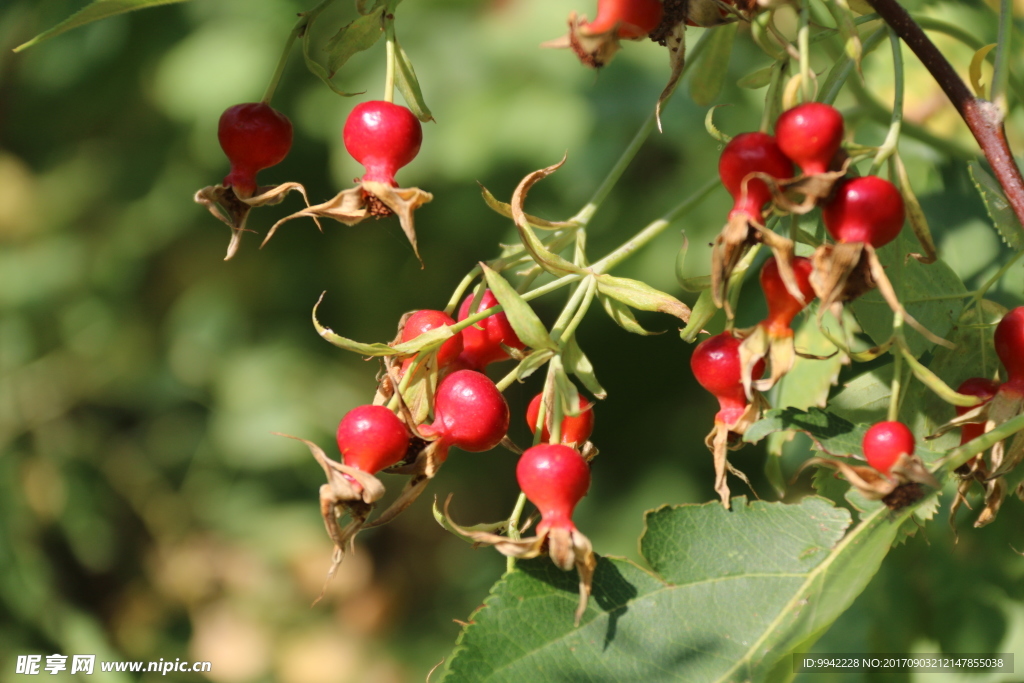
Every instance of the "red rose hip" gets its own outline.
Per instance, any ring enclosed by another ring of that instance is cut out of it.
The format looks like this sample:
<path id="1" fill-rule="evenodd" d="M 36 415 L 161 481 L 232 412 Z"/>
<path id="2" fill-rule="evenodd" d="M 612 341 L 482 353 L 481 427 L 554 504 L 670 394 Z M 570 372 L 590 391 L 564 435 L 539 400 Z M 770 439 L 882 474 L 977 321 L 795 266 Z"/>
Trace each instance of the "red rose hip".
<path id="1" fill-rule="evenodd" d="M 740 214 L 758 222 L 762 221 L 762 210 L 772 197 L 771 191 L 763 180 L 751 177 L 746 184 L 745 194 L 743 181 L 752 173 L 759 172 L 778 179 L 786 179 L 794 176 L 792 162 L 780 149 L 774 137 L 760 132 L 749 132 L 735 136 L 724 148 L 719 160 L 719 174 L 723 184 L 734 199 L 734 206 L 729 215 L 730 219 Z"/>
<path id="2" fill-rule="evenodd" d="M 828 231 L 838 243 L 866 243 L 877 249 L 895 239 L 901 230 L 905 219 L 904 203 L 899 191 L 891 182 L 877 176 L 866 176 L 842 181 L 837 185 L 833 199 L 822 210 L 822 217 Z"/>
<path id="3" fill-rule="evenodd" d="M 997 326 L 994 336 L 995 350 L 1006 370 L 1008 375 L 1007 388 L 1013 388 L 1017 393 L 1024 394 L 1024 307 L 1017 307 L 1006 314 Z"/>
<path id="4" fill-rule="evenodd" d="M 980 398 L 986 403 L 992 399 L 998 391 L 1000 384 L 990 379 L 976 377 L 965 380 L 958 388 L 957 392 L 963 394 Z M 985 427 L 984 422 L 975 424 L 965 424 L 961 426 L 961 445 L 982 435 Z M 960 416 L 974 409 L 976 407 L 968 407 L 956 406 L 956 414 Z"/>
<path id="5" fill-rule="evenodd" d="M 458 370 L 445 377 L 438 385 L 434 405 L 435 421 L 428 429 L 438 435 L 441 440 L 469 452 L 482 452 L 495 447 L 506 435 L 509 423 L 509 408 L 504 398 L 493 382 L 484 374 L 471 370 Z"/>
<path id="6" fill-rule="evenodd" d="M 482 370 L 491 363 L 508 359 L 510 355 L 502 348 L 503 344 L 509 347 L 520 349 L 525 347 L 516 334 L 504 312 L 489 316 L 462 330 L 463 342 L 463 350 L 459 360 L 466 368 Z M 478 313 L 499 304 L 491 291 L 487 288 L 481 297 L 480 301 L 473 312 Z M 474 295 L 470 294 L 463 301 L 459 309 L 458 318 L 460 322 L 469 317 Z"/>
<path id="7" fill-rule="evenodd" d="M 287 117 L 264 103 L 245 103 L 231 106 L 221 115 L 218 126 L 218 140 L 231 164 L 231 170 L 222 183 L 226 186 L 234 188 L 238 196 L 245 198 L 252 196 L 258 190 L 255 178 L 258 171 L 278 164 L 286 157 L 291 147 L 293 134 L 292 124 Z"/>
<path id="8" fill-rule="evenodd" d="M 364 181 L 374 181 L 388 184 L 394 187 L 398 186 L 394 177 L 397 171 L 409 163 L 416 157 L 422 143 L 422 127 L 415 115 L 406 107 L 383 101 L 369 101 L 357 105 L 349 115 L 344 125 L 343 138 L 346 149 L 365 168 Z"/>
<path id="9" fill-rule="evenodd" d="M 774 256 L 768 259 L 763 266 L 760 275 L 760 282 L 768 308 L 768 315 L 765 321 L 770 337 L 779 337 L 792 336 L 791 324 L 796 315 L 806 307 L 807 303 L 816 297 L 810 282 L 810 276 L 813 269 L 812 261 L 803 257 L 793 257 L 792 266 L 800 291 L 804 298 L 803 304 L 789 293 L 780 275 L 777 261 Z"/>
<path id="10" fill-rule="evenodd" d="M 398 417 L 384 406 L 364 405 L 351 410 L 342 418 L 337 429 L 337 443 L 345 465 L 373 474 L 402 460 L 407 450 L 410 436 L 405 426 Z"/>
<path id="11" fill-rule="evenodd" d="M 519 459 L 516 471 L 519 486 L 525 495 L 540 511 L 542 519 L 537 528 L 538 535 L 553 527 L 575 529 L 571 519 L 575 507 L 589 489 L 591 478 L 589 466 L 579 452 L 567 446 L 559 444 L 541 444 L 526 450 Z"/>
<path id="12" fill-rule="evenodd" d="M 775 134 L 780 150 L 808 175 L 824 173 L 828 171 L 829 165 L 841 145 L 844 129 L 843 117 L 837 109 L 825 103 L 810 102 L 790 109 L 780 115 L 775 125 Z"/>
<path id="13" fill-rule="evenodd" d="M 415 312 L 408 317 L 402 329 L 400 337 L 401 342 L 408 342 L 431 330 L 448 325 L 454 325 L 456 321 L 442 311 L 424 309 Z M 437 354 L 438 366 L 442 368 L 449 366 L 457 359 L 463 348 L 461 331 L 444 342 L 440 347 Z"/>
<path id="14" fill-rule="evenodd" d="M 915 440 L 913 434 L 903 423 L 896 421 L 888 421 L 875 424 L 866 432 L 862 442 L 863 453 L 869 465 L 883 474 L 889 474 L 892 467 L 902 454 L 913 455 L 915 448 Z"/>
<path id="15" fill-rule="evenodd" d="M 583 396 L 579 396 L 579 407 L 583 412 L 576 416 L 567 415 L 563 418 L 560 429 L 561 443 L 573 445 L 585 443 L 593 431 L 594 419 L 594 412 L 592 406 Z M 527 423 L 531 431 L 535 430 L 538 419 L 543 393 L 539 393 L 533 398 L 528 406 L 526 416 Z M 545 442 L 550 441 L 550 432 L 546 424 L 542 428 L 541 440 Z"/>
<path id="16" fill-rule="evenodd" d="M 741 365 L 739 354 L 740 340 L 735 338 L 730 332 L 726 331 L 709 338 L 697 345 L 691 357 L 691 369 L 699 384 L 717 398 L 720 404 L 720 410 L 716 416 L 716 420 L 727 424 L 734 424 L 747 408 L 748 403 L 742 382 Z M 758 380 L 764 373 L 765 364 L 763 359 L 754 366 L 752 376 Z"/>
<path id="17" fill-rule="evenodd" d="M 663 12 L 662 0 L 598 0 L 597 15 L 594 21 L 583 26 L 587 32 L 594 34 L 607 32 L 617 28 L 616 37 L 624 39 L 635 39 L 645 37 L 659 25 Z"/>

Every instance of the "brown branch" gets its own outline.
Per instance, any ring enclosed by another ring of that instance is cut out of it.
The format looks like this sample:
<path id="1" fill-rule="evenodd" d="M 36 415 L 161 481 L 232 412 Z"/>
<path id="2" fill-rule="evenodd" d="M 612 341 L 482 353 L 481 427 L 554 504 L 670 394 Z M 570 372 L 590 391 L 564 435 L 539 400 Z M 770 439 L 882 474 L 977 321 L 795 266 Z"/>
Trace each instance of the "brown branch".
<path id="1" fill-rule="evenodd" d="M 989 162 L 1018 220 L 1024 225 L 1024 180 L 1008 146 L 1003 127 L 1003 115 L 999 108 L 991 102 L 974 96 L 952 66 L 897 0 L 866 0 L 917 56 L 939 84 L 968 126 Z"/>

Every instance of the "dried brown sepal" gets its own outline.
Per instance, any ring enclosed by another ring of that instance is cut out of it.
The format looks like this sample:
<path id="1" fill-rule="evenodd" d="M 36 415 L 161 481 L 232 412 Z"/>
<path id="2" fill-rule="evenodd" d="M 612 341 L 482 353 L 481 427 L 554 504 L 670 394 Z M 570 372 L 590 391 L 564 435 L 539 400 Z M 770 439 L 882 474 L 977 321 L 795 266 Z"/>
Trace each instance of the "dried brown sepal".
<path id="1" fill-rule="evenodd" d="M 750 220 L 742 215 L 736 215 L 729 218 L 728 222 L 713 243 L 711 271 L 711 292 L 714 303 L 720 308 L 724 307 L 729 317 L 733 315 L 728 302 L 727 291 L 730 276 L 750 247 L 759 242 L 770 248 L 778 263 L 780 276 L 789 292 L 801 302 L 803 297 L 792 266 L 792 261 L 796 247 L 792 241 Z"/>
<path id="2" fill-rule="evenodd" d="M 555 230 L 579 227 L 578 223 L 574 221 L 549 221 L 524 212 L 525 219 L 534 229 L 547 230 Z M 511 205 L 500 201 L 484 186 L 478 182 L 481 189 L 481 194 L 487 206 L 497 213 L 512 220 L 513 216 Z"/>
<path id="3" fill-rule="evenodd" d="M 1018 432 L 1007 447 L 1006 439 L 994 444 L 990 452 L 990 468 L 992 477 L 1000 477 L 1012 471 L 1024 456 L 1024 433 Z M 1024 412 L 1024 397 L 1014 392 L 998 391 L 988 404 L 988 417 L 985 430 L 987 432 L 1014 417 Z"/>
<path id="4" fill-rule="evenodd" d="M 956 346 L 945 339 L 934 334 L 907 312 L 899 300 L 892 285 L 887 276 L 874 248 L 866 243 L 864 247 L 871 276 L 880 293 L 889 305 L 893 312 L 902 314 L 903 320 L 932 343 L 952 349 Z"/>
<path id="5" fill-rule="evenodd" d="M 809 458 L 800 468 L 799 472 L 812 465 L 825 465 L 837 470 L 836 474 L 840 475 L 863 495 L 870 500 L 882 500 L 893 492 L 901 484 L 894 478 L 889 478 L 868 465 L 851 465 L 845 462 L 831 458 L 819 457 Z"/>
<path id="6" fill-rule="evenodd" d="M 418 188 L 394 188 L 387 184 L 374 181 L 363 181 L 358 185 L 341 192 L 329 201 L 311 206 L 287 216 L 274 224 L 263 241 L 263 246 L 267 243 L 279 227 L 286 222 L 297 218 L 306 217 L 313 218 L 319 224 L 318 218 L 330 218 L 346 225 L 355 225 L 370 217 L 379 218 L 394 214 L 398 216 L 401 226 L 422 266 L 422 262 L 418 250 L 413 214 L 416 209 L 432 200 L 434 195 Z"/>
<path id="7" fill-rule="evenodd" d="M 275 186 L 259 187 L 255 195 L 245 198 L 238 197 L 233 188 L 220 185 L 204 187 L 195 193 L 194 201 L 206 207 L 212 215 L 229 227 L 233 231 L 224 261 L 231 259 L 238 250 L 242 233 L 250 230 L 245 227 L 247 218 L 251 209 L 280 203 L 288 193 L 294 190 L 301 193 L 308 208 L 309 202 L 304 188 L 300 183 L 290 182 Z"/>
<path id="8" fill-rule="evenodd" d="M 568 19 L 569 30 L 567 35 L 541 44 L 541 47 L 558 49 L 569 48 L 576 54 L 582 64 L 588 67 L 598 69 L 608 64 L 620 48 L 619 24 L 604 32 L 592 32 L 585 16 L 579 16 L 575 12 L 571 12 Z"/>
<path id="9" fill-rule="evenodd" d="M 922 485 L 926 485 L 937 490 L 942 486 L 915 455 L 902 454 L 886 475 L 867 465 L 852 465 L 837 459 L 821 457 L 811 458 L 801 466 L 800 471 L 811 465 L 825 465 L 833 468 L 866 498 L 881 501 L 893 510 L 897 510 L 922 498 L 924 494 Z"/>
<path id="10" fill-rule="evenodd" d="M 946 423 L 937 427 L 933 433 L 926 436 L 924 440 L 933 440 L 940 437 L 953 429 L 958 429 L 967 424 L 980 424 L 988 422 L 989 408 L 989 402 L 986 402 L 970 409 L 962 415 L 959 415 Z"/>
<path id="11" fill-rule="evenodd" d="M 589 539 L 576 528 L 550 528 L 543 533 L 533 537 L 515 539 L 483 531 L 474 531 L 461 527 L 452 521 L 448 510 L 453 495 L 449 494 L 444 505 L 444 516 L 447 523 L 459 534 L 474 541 L 478 545 L 491 545 L 503 555 L 520 559 L 532 559 L 546 552 L 556 566 L 564 571 L 570 571 L 575 567 L 579 575 L 579 603 L 574 615 L 574 624 L 578 626 L 587 606 L 592 587 L 593 577 L 598 562 Z"/>
<path id="12" fill-rule="evenodd" d="M 373 528 L 381 526 L 390 522 L 406 509 L 422 494 L 430 480 L 434 477 L 442 464 L 446 460 L 449 448 L 448 444 L 440 440 L 436 440 L 427 443 L 418 453 L 414 462 L 409 465 L 402 465 L 386 469 L 388 473 L 411 475 L 402 491 L 389 507 L 382 512 L 371 522 L 364 524 L 364 528 Z"/>
<path id="13" fill-rule="evenodd" d="M 896 487 L 893 492 L 881 499 L 883 504 L 885 504 L 890 510 L 894 512 L 917 502 L 923 498 L 925 494 L 924 488 L 920 484 L 914 483 L 906 483 Z"/>
<path id="14" fill-rule="evenodd" d="M 869 267 L 865 260 L 863 243 L 839 243 L 837 244 L 823 244 L 816 249 L 811 258 L 813 268 L 810 278 L 811 285 L 820 302 L 819 311 L 819 323 L 826 310 L 832 309 L 837 320 L 841 320 L 841 305 L 875 288 Z M 836 309 L 835 304 L 840 304 Z"/>
<path id="15" fill-rule="evenodd" d="M 841 169 L 820 174 L 802 175 L 791 179 L 781 180 L 773 179 L 769 176 L 765 178 L 767 184 L 773 195 L 773 202 L 785 212 L 801 215 L 807 214 L 830 196 L 836 183 L 846 175 L 847 161 Z"/>
<path id="16" fill-rule="evenodd" d="M 749 398 L 751 397 L 751 387 L 759 392 L 767 392 L 783 377 L 791 371 L 795 363 L 796 352 L 792 335 L 778 337 L 769 334 L 763 325 L 759 325 L 754 333 L 745 339 L 740 348 L 740 355 L 744 386 Z M 768 377 L 752 380 L 752 370 L 759 360 L 766 355 L 768 359 L 769 373 Z M 749 339 L 760 338 L 750 343 L 750 349 L 745 351 L 744 347 Z M 750 357 L 745 361 L 744 357 L 749 353 Z M 757 353 L 761 354 L 758 358 Z"/>
<path id="17" fill-rule="evenodd" d="M 350 549 L 358 532 L 363 529 L 376 501 L 382 497 L 385 491 L 383 485 L 375 476 L 328 458 L 320 447 L 310 441 L 298 437 L 275 432 L 275 434 L 300 441 L 307 446 L 326 474 L 329 483 L 321 485 L 319 492 L 321 514 L 328 534 L 335 546 L 332 555 L 332 561 L 320 595 L 313 601 L 314 606 L 323 597 L 326 587 L 344 558 L 345 552 Z M 339 519 L 347 513 L 351 521 L 342 529 Z"/>
<path id="18" fill-rule="evenodd" d="M 727 480 L 727 474 L 731 473 L 743 480 L 755 495 L 757 495 L 745 474 L 728 462 L 728 450 L 737 450 L 745 445 L 741 438 L 742 434 L 759 419 L 762 412 L 767 407 L 767 403 L 759 393 L 754 391 L 750 402 L 742 414 L 735 422 L 728 424 L 716 419 L 714 427 L 705 439 L 705 444 L 712 453 L 715 471 L 714 489 L 719 496 L 724 507 L 729 510 L 731 493 Z"/>

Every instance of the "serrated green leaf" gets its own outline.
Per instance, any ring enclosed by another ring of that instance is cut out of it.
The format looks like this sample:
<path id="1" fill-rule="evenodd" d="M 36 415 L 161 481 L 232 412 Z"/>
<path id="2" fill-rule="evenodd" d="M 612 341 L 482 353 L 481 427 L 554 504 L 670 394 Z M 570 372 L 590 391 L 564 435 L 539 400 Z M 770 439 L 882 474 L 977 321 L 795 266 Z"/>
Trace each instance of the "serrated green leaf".
<path id="1" fill-rule="evenodd" d="M 829 500 L 833 501 L 836 505 L 840 505 L 845 499 L 846 492 L 850 489 L 849 483 L 837 476 L 835 471 L 827 467 L 815 467 L 812 477 L 812 485 L 817 494 Z"/>
<path id="2" fill-rule="evenodd" d="M 744 435 L 744 442 L 756 443 L 772 433 L 783 431 L 800 431 L 811 437 L 817 449 L 834 456 L 843 456 L 859 453 L 866 425 L 856 425 L 832 413 L 815 408 L 805 411 L 794 408 L 768 410 L 759 421 L 747 429 Z"/>
<path id="3" fill-rule="evenodd" d="M 583 385 L 595 398 L 602 399 L 607 398 L 607 393 L 597 380 L 592 364 L 578 345 L 575 335 L 572 335 L 564 345 L 562 357 L 566 370 L 578 377 Z"/>
<path id="4" fill-rule="evenodd" d="M 658 332 L 651 332 L 642 327 L 629 307 L 617 300 L 603 295 L 599 293 L 598 298 L 606 312 L 613 321 L 627 331 L 635 334 L 646 335 L 650 335 L 661 334 Z"/>
<path id="5" fill-rule="evenodd" d="M 70 30 L 96 21 L 136 10 L 157 6 L 178 3 L 186 0 L 94 0 L 94 1 L 55 26 L 39 34 L 28 41 L 14 48 L 14 52 L 19 52 Z"/>
<path id="6" fill-rule="evenodd" d="M 520 340 L 530 348 L 558 350 L 558 346 L 551 338 L 546 328 L 532 308 L 501 275 L 485 264 L 481 264 L 488 286 L 502 307 L 510 323 Z"/>
<path id="7" fill-rule="evenodd" d="M 927 265 L 905 257 L 909 253 L 916 251 L 916 245 L 909 241 L 910 232 L 904 231 L 897 239 L 876 252 L 904 308 L 919 322 L 936 335 L 943 338 L 952 329 L 964 306 L 963 296 L 968 291 L 958 276 L 945 262 L 939 261 Z M 893 312 L 877 290 L 867 293 L 852 303 L 850 307 L 864 331 L 871 337 L 875 344 L 882 344 L 892 337 Z M 904 328 L 909 347 L 916 358 L 934 345 L 906 324 Z"/>
<path id="8" fill-rule="evenodd" d="M 734 22 L 707 30 L 711 33 L 706 49 L 697 58 L 692 67 L 689 86 L 691 97 L 698 106 L 708 106 L 715 101 L 721 91 L 728 74 L 728 66 L 733 44 L 739 24 Z"/>
<path id="9" fill-rule="evenodd" d="M 850 513 L 814 496 L 793 505 L 735 500 L 729 512 L 717 502 L 700 506 L 663 507 L 648 513 L 640 550 L 654 571 L 650 573 L 625 560 L 599 558 L 592 597 L 579 629 L 571 625 L 577 587 L 575 572 L 561 572 L 545 559 L 522 561 L 494 586 L 483 607 L 473 614 L 441 679 L 446 683 L 498 683 L 573 681 L 716 682 L 765 681 L 783 658 L 821 634 L 852 602 L 876 572 L 900 526 L 911 514 L 912 507 L 895 514 L 880 511 L 849 531 Z"/>
<path id="10" fill-rule="evenodd" d="M 663 312 L 674 316 L 687 323 L 690 316 L 690 308 L 674 297 L 654 288 L 641 281 L 603 274 L 597 277 L 598 289 L 599 293 L 623 303 L 635 309 L 654 312 Z"/>
<path id="11" fill-rule="evenodd" d="M 772 74 L 773 66 L 769 66 L 758 69 L 746 75 L 737 82 L 737 86 L 743 88 L 757 90 L 770 84 Z"/>
<path id="12" fill-rule="evenodd" d="M 971 161 L 968 165 L 969 172 L 990 217 L 1001 238 L 1011 248 L 1017 251 L 1024 249 L 1024 230 L 1010 206 L 1001 187 L 996 180 L 975 161 Z"/>
<path id="13" fill-rule="evenodd" d="M 361 16 L 343 27 L 328 41 L 325 50 L 328 54 L 327 61 L 327 70 L 330 77 L 334 76 L 337 72 L 352 56 L 373 46 L 383 34 L 382 17 L 385 8 L 381 7 L 368 14 Z"/>
<path id="14" fill-rule="evenodd" d="M 417 118 L 423 122 L 434 121 L 433 117 L 426 103 L 417 77 L 411 61 L 406 53 L 396 39 L 395 44 L 395 57 L 396 61 L 395 76 L 395 84 L 403 96 L 410 109 Z"/>

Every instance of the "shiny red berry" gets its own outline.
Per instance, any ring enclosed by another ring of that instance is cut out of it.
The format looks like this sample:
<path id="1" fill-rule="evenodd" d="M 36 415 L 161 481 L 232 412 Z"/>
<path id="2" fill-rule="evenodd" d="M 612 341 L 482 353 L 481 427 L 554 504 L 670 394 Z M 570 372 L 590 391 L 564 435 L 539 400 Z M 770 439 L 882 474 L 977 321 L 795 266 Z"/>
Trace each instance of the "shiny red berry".
<path id="1" fill-rule="evenodd" d="M 617 37 L 624 39 L 644 38 L 659 25 L 663 12 L 662 0 L 598 0 L 597 15 L 594 21 L 584 26 L 589 33 L 604 33 L 617 27 Z"/>
<path id="2" fill-rule="evenodd" d="M 875 424 L 865 433 L 862 444 L 863 453 L 869 465 L 883 474 L 888 474 L 901 455 L 905 454 L 912 455 L 915 449 L 915 440 L 913 434 L 903 423 L 896 421 L 888 421 Z"/>
<path id="3" fill-rule="evenodd" d="M 246 103 L 231 106 L 221 115 L 218 126 L 218 139 L 231 164 L 230 173 L 224 178 L 223 185 L 234 188 L 239 197 L 250 197 L 256 192 L 257 186 L 255 178 L 258 171 L 278 164 L 286 157 L 291 147 L 293 134 L 292 124 L 287 117 L 264 103 Z"/>
<path id="4" fill-rule="evenodd" d="M 717 398 L 720 404 L 720 410 L 716 417 L 716 421 L 732 424 L 742 415 L 748 404 L 742 382 L 739 348 L 741 341 L 726 331 L 709 338 L 697 345 L 691 357 L 691 369 L 699 384 Z M 758 380 L 764 373 L 765 364 L 763 358 L 754 366 L 752 376 Z"/>
<path id="5" fill-rule="evenodd" d="M 794 318 L 816 296 L 810 282 L 810 275 L 814 267 L 809 259 L 802 257 L 793 257 L 792 266 L 797 283 L 804 298 L 804 304 L 794 298 L 786 288 L 780 274 L 775 256 L 768 259 L 763 266 L 760 275 L 760 282 L 768 307 L 768 314 L 765 323 L 771 336 L 776 337 L 792 336 L 790 327 Z"/>
<path id="6" fill-rule="evenodd" d="M 369 101 L 357 105 L 349 115 L 344 125 L 343 136 L 345 147 L 354 159 L 366 168 L 362 180 L 382 182 L 398 187 L 394 177 L 398 170 L 408 164 L 416 157 L 422 143 L 422 127 L 415 115 L 406 107 L 383 101 Z"/>
<path id="7" fill-rule="evenodd" d="M 865 176 L 846 180 L 838 184 L 832 200 L 822 208 L 822 215 L 826 228 L 835 240 L 842 243 L 866 243 L 878 249 L 895 239 L 902 228 L 905 217 L 904 203 L 899 191 L 891 182 L 877 176 Z"/>
<path id="8" fill-rule="evenodd" d="M 351 410 L 342 418 L 337 429 L 337 442 L 344 464 L 372 474 L 401 461 L 405 454 L 409 444 L 410 434 L 398 417 L 384 406 L 372 405 L 364 405 Z"/>
<path id="9" fill-rule="evenodd" d="M 438 386 L 435 397 L 435 420 L 430 429 L 448 444 L 469 452 L 482 452 L 495 447 L 507 433 L 509 422 L 509 408 L 504 398 L 493 382 L 484 374 L 470 370 L 459 370 L 445 377 Z"/>
<path id="10" fill-rule="evenodd" d="M 774 137 L 760 132 L 748 132 L 736 136 L 725 146 L 719 160 L 719 174 L 724 186 L 734 199 L 734 205 L 729 217 L 740 215 L 762 222 L 762 210 L 772 197 L 770 189 L 763 180 L 751 177 L 746 184 L 745 194 L 743 180 L 756 171 L 778 179 L 786 179 L 794 176 L 792 162 L 783 154 Z"/>
<path id="11" fill-rule="evenodd" d="M 806 175 L 827 173 L 831 161 L 841 146 L 844 129 L 844 120 L 839 111 L 827 104 L 816 102 L 810 102 L 790 109 L 780 115 L 775 125 L 775 134 L 779 147 L 785 155 L 799 166 Z"/>
<path id="12" fill-rule="evenodd" d="M 981 398 L 983 403 L 991 400 L 999 390 L 1000 384 L 990 379 L 976 377 L 965 380 L 957 389 L 958 393 Z M 983 434 L 985 425 L 981 423 L 976 424 L 966 424 L 961 426 L 961 445 L 966 443 Z M 956 414 L 960 416 L 976 408 L 956 406 Z"/>
<path id="13" fill-rule="evenodd" d="M 594 419 L 594 412 L 592 406 L 583 396 L 579 396 L 579 407 L 582 412 L 577 416 L 566 415 L 561 422 L 560 435 L 562 444 L 581 444 L 587 441 L 593 431 Z M 528 406 L 526 416 L 527 423 L 531 431 L 535 430 L 538 419 L 543 395 L 541 392 L 535 396 Z M 542 428 L 541 440 L 545 442 L 550 441 L 550 432 L 546 424 Z"/>
<path id="14" fill-rule="evenodd" d="M 540 511 L 542 519 L 537 528 L 539 534 L 552 527 L 575 529 L 571 519 L 575 507 L 589 489 L 591 478 L 589 465 L 577 451 L 567 446 L 558 444 L 541 444 L 526 450 L 521 456 L 516 469 L 518 483 L 524 494 Z"/>
<path id="15" fill-rule="evenodd" d="M 442 311 L 423 309 L 415 312 L 407 319 L 400 335 L 401 342 L 411 341 L 426 332 L 447 325 L 454 325 L 456 321 Z M 456 334 L 441 345 L 437 355 L 438 367 L 443 368 L 449 366 L 457 359 L 463 348 L 461 332 Z"/>
<path id="16" fill-rule="evenodd" d="M 516 334 L 503 311 L 487 317 L 462 331 L 463 339 L 463 351 L 459 359 L 463 366 L 471 369 L 482 370 L 490 363 L 505 360 L 511 356 L 502 348 L 503 344 L 510 347 L 520 349 L 525 347 Z M 479 303 L 473 312 L 477 313 L 497 305 L 498 301 L 489 289 L 484 291 Z M 469 317 L 474 294 L 470 294 L 462 301 L 457 317 L 460 322 Z"/>
<path id="17" fill-rule="evenodd" d="M 1024 307 L 1017 307 L 1006 314 L 997 326 L 994 336 L 995 349 L 1007 372 L 1008 376 L 1007 385 L 1016 389 L 1018 393 L 1024 393 Z"/>

